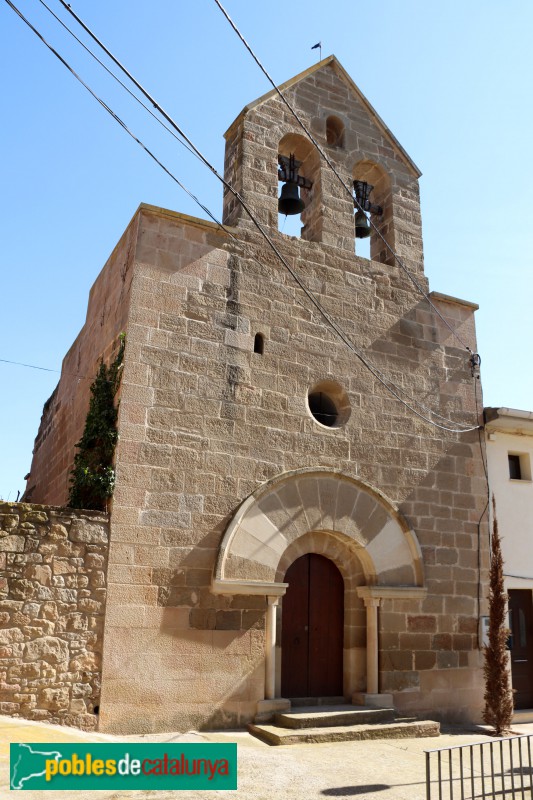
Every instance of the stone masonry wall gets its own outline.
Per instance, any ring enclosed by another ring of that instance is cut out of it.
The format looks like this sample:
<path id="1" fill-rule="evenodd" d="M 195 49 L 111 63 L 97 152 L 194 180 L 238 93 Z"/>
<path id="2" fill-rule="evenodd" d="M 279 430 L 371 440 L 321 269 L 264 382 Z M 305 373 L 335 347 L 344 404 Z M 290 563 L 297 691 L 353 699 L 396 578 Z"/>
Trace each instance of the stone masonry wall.
<path id="1" fill-rule="evenodd" d="M 415 530 L 423 556 L 427 598 L 383 602 L 380 625 L 380 690 L 393 692 L 397 708 L 450 720 L 479 719 L 482 700 L 481 660 L 476 638 L 478 578 L 477 525 L 487 497 L 476 431 L 461 436 L 428 426 L 384 390 L 323 325 L 252 232 L 240 231 L 261 255 L 261 265 L 228 253 L 228 246 L 214 226 L 158 209 L 142 208 L 134 275 L 120 410 L 116 486 L 113 505 L 102 700 L 101 729 L 117 733 L 242 725 L 250 720 L 264 694 L 264 598 L 212 594 L 212 575 L 224 531 L 242 500 L 266 481 L 291 470 L 316 467 L 340 470 L 384 491 Z M 462 352 L 400 271 L 315 242 L 280 237 L 284 252 L 355 342 L 363 342 L 374 364 L 431 407 L 461 423 L 476 420 L 475 394 L 466 351 Z M 308 390 L 326 378 L 339 382 L 347 392 L 352 412 L 345 425 L 329 428 L 316 424 L 307 407 Z M 472 305 L 435 297 L 462 336 L 475 348 Z M 482 584 L 486 579 L 488 558 L 485 533 L 481 541 Z M 264 335 L 264 354 L 252 352 L 255 332 Z"/>
<path id="2" fill-rule="evenodd" d="M 99 704 L 103 625 L 105 606 L 108 539 L 108 520 L 105 514 L 89 511 L 78 511 L 37 505 L 0 503 L 0 713 L 31 719 L 76 726 L 87 730 L 96 729 Z"/>
<path id="3" fill-rule="evenodd" d="M 333 331 L 252 226 L 226 202 L 225 221 L 235 227 L 226 234 L 212 223 L 143 205 L 129 230 L 123 270 L 107 273 L 114 297 L 129 296 L 119 308 L 127 323 L 116 454 L 116 483 L 112 511 L 100 729 L 120 734 L 237 726 L 251 721 L 265 695 L 265 595 L 220 594 L 212 579 L 226 529 L 245 499 L 267 481 L 304 468 L 339 472 L 385 494 L 413 531 L 420 549 L 425 597 L 385 598 L 378 611 L 380 687 L 402 712 L 455 721 L 479 721 L 482 704 L 482 657 L 476 632 L 487 582 L 488 533 L 478 526 L 486 501 L 486 487 L 477 429 L 478 411 L 468 352 L 442 323 L 402 269 L 385 259 L 365 260 L 354 253 L 353 203 L 322 165 L 314 191 L 320 210 L 308 239 L 286 236 L 277 230 L 277 152 L 301 133 L 273 95 L 244 111 L 240 142 L 229 138 L 226 169 L 289 263 L 358 350 L 397 387 L 400 398 L 391 394 Z M 337 68 L 326 64 L 295 82 L 290 96 L 325 148 L 328 117 L 342 113 L 345 129 L 344 146 L 328 151 L 346 181 L 368 162 L 388 176 L 392 244 L 425 290 L 416 170 Z M 99 356 L 123 328 L 111 324 L 104 338 L 99 319 L 110 319 L 106 295 L 90 300 L 89 322 L 71 352 L 32 471 L 46 479 L 49 461 L 57 490 L 65 490 L 68 465 L 60 464 L 77 441 L 70 411 L 80 412 L 83 394 L 77 387 L 75 352 Z M 435 294 L 433 300 L 470 348 L 475 349 L 474 305 Z M 327 387 L 342 394 L 343 415 L 336 426 L 324 426 L 311 412 L 309 397 Z M 333 521 L 309 519 L 301 531 L 311 547 L 320 547 L 313 534 L 341 535 Z M 331 559 L 355 581 L 361 572 L 331 546 Z M 290 512 L 304 522 L 311 503 L 305 499 Z M 428 425 L 423 414 L 435 412 L 452 425 Z M 365 674 L 352 668 L 344 683 L 346 691 Z M 401 574 L 386 577 L 392 587 L 404 584 Z M 279 618 L 281 633 L 289 605 L 283 604 Z M 254 350 L 255 335 L 263 337 L 262 353 Z M 471 432 L 454 432 L 464 424 Z M 257 579 L 251 569 L 243 578 Z M 355 643 L 347 634 L 345 648 Z"/>

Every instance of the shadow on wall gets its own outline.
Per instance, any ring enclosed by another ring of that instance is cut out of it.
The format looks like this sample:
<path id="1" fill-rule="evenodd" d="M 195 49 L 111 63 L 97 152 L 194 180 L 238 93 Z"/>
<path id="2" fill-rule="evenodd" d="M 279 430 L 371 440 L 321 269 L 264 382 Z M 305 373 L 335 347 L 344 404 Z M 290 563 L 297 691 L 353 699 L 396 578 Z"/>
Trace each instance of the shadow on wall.
<path id="1" fill-rule="evenodd" d="M 103 702 L 100 717 L 103 731 L 114 733 L 142 733 L 233 728 L 242 727 L 253 718 L 264 684 L 263 633 L 252 626 L 244 630 L 216 629 L 191 629 L 188 625 L 189 608 L 162 608 L 159 627 L 133 627 L 116 633 L 123 639 L 115 666 L 117 678 L 107 682 L 108 703 Z"/>

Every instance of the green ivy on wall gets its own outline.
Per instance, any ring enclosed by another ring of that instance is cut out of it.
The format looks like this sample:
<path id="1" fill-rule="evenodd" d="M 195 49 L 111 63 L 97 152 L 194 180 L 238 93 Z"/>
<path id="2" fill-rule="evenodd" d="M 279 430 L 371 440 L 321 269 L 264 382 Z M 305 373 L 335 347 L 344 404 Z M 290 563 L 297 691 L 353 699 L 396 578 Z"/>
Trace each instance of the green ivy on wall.
<path id="1" fill-rule="evenodd" d="M 115 478 L 113 463 L 114 453 L 118 435 L 116 426 L 118 410 L 115 404 L 115 397 L 119 386 L 125 345 L 125 335 L 121 333 L 119 350 L 112 364 L 108 367 L 101 361 L 96 377 L 90 388 L 91 395 L 89 408 L 82 437 L 76 445 L 78 452 L 75 456 L 74 467 L 71 472 L 69 499 L 68 505 L 73 508 L 100 510 L 106 510 L 108 500 L 113 494 Z"/>

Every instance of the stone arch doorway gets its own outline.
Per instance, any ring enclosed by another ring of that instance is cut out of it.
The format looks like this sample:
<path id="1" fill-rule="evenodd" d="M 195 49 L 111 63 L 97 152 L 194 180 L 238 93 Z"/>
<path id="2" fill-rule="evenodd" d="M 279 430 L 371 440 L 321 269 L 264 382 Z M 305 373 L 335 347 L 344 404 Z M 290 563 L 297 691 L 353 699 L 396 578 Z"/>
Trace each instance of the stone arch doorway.
<path id="1" fill-rule="evenodd" d="M 343 695 L 344 595 L 344 579 L 333 561 L 317 553 L 309 553 L 296 559 L 287 570 L 284 581 L 289 585 L 283 600 L 281 647 L 281 692 L 284 697 L 305 697 L 338 696 Z"/>
<path id="2" fill-rule="evenodd" d="M 288 588 L 285 576 L 289 567 L 298 557 L 311 553 L 318 553 L 332 560 L 341 572 L 345 583 L 344 664 L 344 696 L 350 696 L 361 680 L 365 683 L 367 696 L 379 693 L 379 606 L 391 599 L 420 600 L 426 596 L 421 551 L 415 534 L 397 507 L 383 493 L 361 480 L 340 471 L 319 468 L 298 470 L 280 475 L 260 487 L 241 504 L 234 514 L 221 541 L 211 587 L 214 593 L 226 595 L 262 595 L 266 601 L 264 640 L 264 701 L 281 698 L 280 649 L 276 629 L 283 617 L 278 604 Z M 366 641 L 359 641 L 361 631 Z"/>
<path id="3" fill-rule="evenodd" d="M 354 692 L 364 690 L 366 682 L 366 657 L 367 615 L 364 601 L 359 595 L 359 591 L 367 586 L 369 565 L 361 548 L 354 547 L 347 537 L 330 531 L 311 531 L 294 540 L 287 548 L 280 560 L 276 574 L 276 583 L 287 587 L 276 608 L 276 629 L 277 633 L 275 647 L 276 676 L 275 691 L 277 697 L 282 695 L 281 671 L 284 662 L 282 644 L 285 617 L 285 613 L 289 605 L 286 592 L 289 588 L 289 567 L 304 555 L 320 555 L 333 564 L 342 577 L 343 595 L 341 602 L 343 621 L 343 630 L 340 636 L 342 643 L 343 680 L 339 684 L 339 690 L 326 696 L 351 696 Z"/>

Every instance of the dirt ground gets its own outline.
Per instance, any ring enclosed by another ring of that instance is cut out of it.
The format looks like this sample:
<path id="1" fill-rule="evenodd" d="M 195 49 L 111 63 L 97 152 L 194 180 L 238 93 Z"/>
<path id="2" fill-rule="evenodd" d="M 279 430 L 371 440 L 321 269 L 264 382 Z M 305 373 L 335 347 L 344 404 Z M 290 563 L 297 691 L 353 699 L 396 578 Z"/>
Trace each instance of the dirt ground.
<path id="1" fill-rule="evenodd" d="M 149 800 L 169 800 L 173 798 L 185 800 L 213 800 L 216 796 L 230 800 L 324 800 L 329 797 L 377 800 L 426 800 L 425 750 L 492 740 L 483 730 L 469 731 L 458 729 L 446 729 L 439 738 L 343 742 L 327 744 L 305 744 L 280 747 L 273 747 L 259 741 L 243 731 L 206 733 L 162 734 L 134 737 L 117 737 L 84 734 L 77 730 L 0 717 L 0 797 L 27 800 Z M 238 791 L 159 791 L 147 790 L 119 792 L 115 791 L 69 792 L 68 799 L 62 791 L 9 791 L 9 742 L 71 742 L 126 741 L 134 742 L 236 742 L 238 746 Z M 523 724 L 514 729 L 516 733 L 533 733 L 533 724 Z"/>

